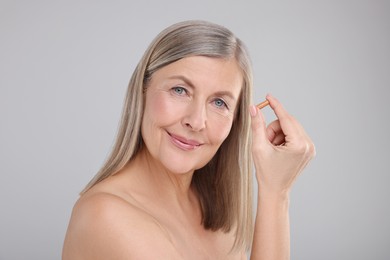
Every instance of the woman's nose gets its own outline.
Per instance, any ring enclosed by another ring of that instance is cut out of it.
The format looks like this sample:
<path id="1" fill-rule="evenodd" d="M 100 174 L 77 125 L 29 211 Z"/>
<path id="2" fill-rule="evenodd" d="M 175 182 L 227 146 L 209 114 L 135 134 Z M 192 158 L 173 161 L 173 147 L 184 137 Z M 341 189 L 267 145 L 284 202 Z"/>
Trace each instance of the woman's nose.
<path id="1" fill-rule="evenodd" d="M 191 104 L 188 108 L 185 116 L 183 119 L 183 125 L 188 128 L 189 128 L 194 131 L 200 131 L 204 129 L 206 127 L 207 115 L 205 106 L 201 104 Z"/>

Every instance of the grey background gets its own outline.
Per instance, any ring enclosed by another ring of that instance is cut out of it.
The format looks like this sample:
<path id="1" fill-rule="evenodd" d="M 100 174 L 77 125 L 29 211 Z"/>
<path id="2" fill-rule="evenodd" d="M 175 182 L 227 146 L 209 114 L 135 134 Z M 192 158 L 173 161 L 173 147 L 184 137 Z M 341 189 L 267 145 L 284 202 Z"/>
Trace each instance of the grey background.
<path id="1" fill-rule="evenodd" d="M 261 101 L 267 92 L 273 93 L 301 121 L 316 144 L 317 155 L 294 186 L 291 204 L 292 259 L 390 259 L 389 147 L 390 23 L 390 2 L 377 0 L 351 1 L 183 1 L 10 1 L 0 0 L 0 259 L 60 259 L 62 245 L 72 207 L 80 191 L 100 167 L 113 143 L 128 81 L 135 65 L 154 36 L 169 24 L 188 19 L 204 19 L 224 25 L 232 30 L 247 44 L 253 60 L 255 79 L 255 102 Z M 272 116 L 266 108 L 267 119 L 272 120 Z"/>

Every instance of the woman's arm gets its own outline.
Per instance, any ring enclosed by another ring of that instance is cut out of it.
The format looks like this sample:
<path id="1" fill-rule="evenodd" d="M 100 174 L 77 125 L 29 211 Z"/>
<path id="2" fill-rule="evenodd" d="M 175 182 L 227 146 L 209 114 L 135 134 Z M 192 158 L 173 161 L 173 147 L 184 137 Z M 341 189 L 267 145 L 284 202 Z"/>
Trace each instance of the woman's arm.
<path id="1" fill-rule="evenodd" d="M 266 194 L 259 194 L 258 199 L 257 211 L 255 225 L 254 237 L 251 255 L 251 259 L 263 259 L 272 260 L 290 259 L 290 240 L 288 206 L 288 195 Z"/>
<path id="2" fill-rule="evenodd" d="M 280 102 L 271 96 L 266 96 L 278 119 L 266 127 L 263 116 L 254 106 L 250 108 L 252 119 L 253 143 L 253 157 L 256 171 L 256 175 L 259 189 L 257 211 L 255 222 L 254 238 L 252 246 L 251 259 L 278 260 L 290 259 L 290 249 L 289 206 L 289 194 L 292 185 L 296 178 L 315 154 L 315 149 L 313 144 L 301 125 L 284 109 Z"/>

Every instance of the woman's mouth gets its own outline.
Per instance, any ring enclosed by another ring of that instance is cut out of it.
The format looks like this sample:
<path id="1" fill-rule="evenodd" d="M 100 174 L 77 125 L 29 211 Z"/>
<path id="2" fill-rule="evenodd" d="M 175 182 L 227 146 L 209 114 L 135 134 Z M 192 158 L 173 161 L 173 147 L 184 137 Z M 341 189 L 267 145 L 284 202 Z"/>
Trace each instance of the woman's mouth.
<path id="1" fill-rule="evenodd" d="M 195 140 L 187 139 L 183 137 L 167 132 L 173 144 L 177 147 L 183 150 L 188 151 L 193 150 L 201 146 L 202 144 L 199 142 Z"/>

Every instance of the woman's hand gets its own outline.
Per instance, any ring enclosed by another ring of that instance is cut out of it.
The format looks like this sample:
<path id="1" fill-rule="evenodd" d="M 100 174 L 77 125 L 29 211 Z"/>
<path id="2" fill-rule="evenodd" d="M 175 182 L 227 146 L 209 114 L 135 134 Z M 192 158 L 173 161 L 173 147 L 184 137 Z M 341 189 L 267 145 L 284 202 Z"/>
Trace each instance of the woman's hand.
<path id="1" fill-rule="evenodd" d="M 263 193 L 282 194 L 288 194 L 295 179 L 308 163 L 315 155 L 315 148 L 311 140 L 304 130 L 302 126 L 286 111 L 278 100 L 267 94 L 267 100 L 268 100 L 278 119 L 266 126 L 264 118 L 261 112 L 253 105 L 250 109 L 252 124 L 253 137 L 252 150 L 253 156 L 259 188 L 259 192 Z"/>

